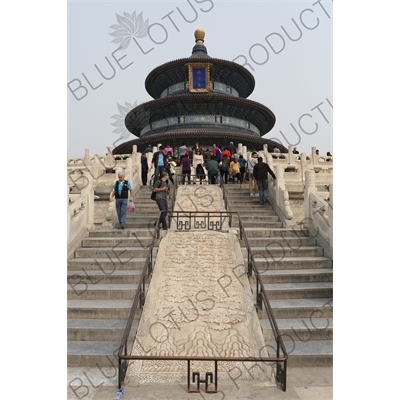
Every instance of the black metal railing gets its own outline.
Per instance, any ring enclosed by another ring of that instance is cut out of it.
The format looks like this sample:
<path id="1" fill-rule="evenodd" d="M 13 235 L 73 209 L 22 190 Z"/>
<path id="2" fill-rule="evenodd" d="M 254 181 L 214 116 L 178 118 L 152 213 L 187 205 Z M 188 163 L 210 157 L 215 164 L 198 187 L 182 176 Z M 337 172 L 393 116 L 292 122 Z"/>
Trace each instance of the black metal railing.
<path id="1" fill-rule="evenodd" d="M 210 219 L 221 221 L 226 221 L 234 215 L 238 218 L 239 226 L 239 238 L 244 241 L 247 252 L 247 274 L 249 278 L 254 275 L 256 283 L 256 302 L 255 307 L 258 313 L 264 307 L 272 329 L 276 346 L 273 350 L 277 353 L 273 356 L 263 357 L 205 357 L 183 356 L 161 356 L 135 355 L 131 354 L 136 335 L 130 339 L 134 318 L 138 309 L 144 307 L 146 295 L 146 277 L 150 276 L 153 270 L 153 251 L 156 240 L 159 236 L 159 223 L 155 228 L 152 241 L 149 248 L 138 286 L 118 353 L 119 370 L 118 387 L 121 388 L 128 368 L 129 362 L 135 360 L 164 360 L 187 361 L 187 384 L 189 393 L 200 392 L 199 384 L 204 382 L 206 393 L 215 393 L 218 389 L 218 362 L 251 362 L 274 363 L 276 367 L 276 383 L 286 392 L 287 359 L 288 355 L 281 334 L 278 327 L 267 295 L 262 283 L 261 276 L 259 272 L 253 255 L 239 214 L 234 212 L 162 211 L 168 213 L 169 221 L 176 223 L 176 230 L 189 230 L 197 228 L 208 230 L 217 230 L 222 231 L 227 225 L 223 223 L 210 223 Z M 204 379 L 200 379 L 200 373 L 191 371 L 191 361 L 214 361 L 214 372 L 207 372 Z M 209 219 L 208 223 L 195 224 L 196 218 Z M 196 390 L 191 390 L 191 380 L 198 385 Z M 193 222 L 179 224 L 177 221 L 186 219 Z M 214 384 L 214 389 L 209 389 L 210 384 Z"/>
<path id="2" fill-rule="evenodd" d="M 223 201 L 226 212 L 231 212 L 230 206 L 228 200 L 228 196 L 223 184 L 223 180 L 219 173 L 217 176 L 217 182 L 212 184 L 212 178 L 209 174 L 205 179 L 200 180 L 197 175 L 190 175 L 190 183 L 188 183 L 188 180 L 182 181 L 183 174 L 179 174 L 174 176 L 174 182 L 173 187 L 174 189 L 171 194 L 170 200 L 171 204 L 175 204 L 176 197 L 178 186 L 188 185 L 186 184 L 195 185 L 203 184 L 207 185 L 211 184 L 220 186 L 223 194 Z M 232 220 L 232 216 L 233 215 L 229 214 L 229 226 L 231 226 Z"/>
<path id="3" fill-rule="evenodd" d="M 174 228 L 177 231 L 206 230 L 220 231 L 225 229 L 229 229 L 230 225 L 229 222 L 232 218 L 231 213 L 225 212 L 192 211 L 168 211 L 169 226 Z"/>

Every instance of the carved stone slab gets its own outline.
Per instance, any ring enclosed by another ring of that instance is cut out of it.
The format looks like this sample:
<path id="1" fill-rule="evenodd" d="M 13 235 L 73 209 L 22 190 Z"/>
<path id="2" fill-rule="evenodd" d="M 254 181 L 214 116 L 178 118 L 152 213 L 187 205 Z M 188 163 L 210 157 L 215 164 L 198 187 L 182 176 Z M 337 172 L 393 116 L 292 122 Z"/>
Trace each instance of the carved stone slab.
<path id="1" fill-rule="evenodd" d="M 139 325 L 132 353 L 136 355 L 177 356 L 267 357 L 268 353 L 265 346 L 259 321 L 255 310 L 253 297 L 246 273 L 240 246 L 236 234 L 212 231 L 174 232 L 169 231 L 160 244 L 152 279 Z M 162 383 L 187 382 L 187 361 L 139 361 L 131 362 L 126 375 L 133 384 L 158 382 Z M 218 362 L 218 380 L 253 383 L 267 385 L 275 385 L 273 378 L 273 369 L 265 363 L 244 362 Z M 200 378 L 204 378 L 205 372 L 214 372 L 214 362 L 191 362 L 191 371 L 200 373 Z"/>

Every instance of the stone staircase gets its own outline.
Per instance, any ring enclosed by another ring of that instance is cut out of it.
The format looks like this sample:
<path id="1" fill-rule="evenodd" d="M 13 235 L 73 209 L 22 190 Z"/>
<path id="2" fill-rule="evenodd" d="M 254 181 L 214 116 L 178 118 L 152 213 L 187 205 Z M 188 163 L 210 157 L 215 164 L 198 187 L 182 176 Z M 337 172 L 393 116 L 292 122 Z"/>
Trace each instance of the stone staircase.
<path id="1" fill-rule="evenodd" d="M 68 261 L 67 310 L 67 322 L 68 340 L 67 357 L 68 367 L 77 368 L 112 367 L 116 369 L 118 364 L 117 353 L 152 236 L 155 222 L 159 214 L 157 204 L 150 200 L 150 187 L 142 187 L 135 195 L 135 213 L 128 213 L 127 230 L 101 229 L 91 232 L 88 238 L 84 239 L 81 247 L 75 251 L 75 257 Z M 240 212 L 252 250 L 261 273 L 276 318 L 289 353 L 289 366 L 332 366 L 332 274 L 332 260 L 324 256 L 321 248 L 315 245 L 314 239 L 304 230 L 285 229 L 270 204 L 259 205 L 258 197 L 250 197 L 246 186 L 227 184 L 226 189 L 229 194 L 229 203 L 231 210 Z M 263 308 L 259 315 L 266 342 L 274 346 L 268 319 Z M 135 319 L 133 329 L 137 326 L 140 316 Z M 238 221 L 233 218 L 232 226 L 238 226 Z"/>
<path id="2" fill-rule="evenodd" d="M 142 187 L 135 196 L 136 211 L 128 214 L 126 230 L 109 229 L 101 229 L 90 232 L 90 236 L 82 241 L 82 246 L 76 250 L 74 258 L 68 261 L 67 271 L 67 335 L 68 339 L 67 354 L 68 367 L 83 367 L 87 368 L 102 367 L 109 367 L 118 368 L 117 354 L 144 264 L 148 248 L 151 242 L 154 228 L 154 223 L 159 213 L 156 203 L 150 200 L 150 187 Z M 134 329 L 138 323 L 137 318 L 134 322 Z"/>
<path id="3" fill-rule="evenodd" d="M 224 186 L 227 192 L 231 211 L 239 212 L 259 271 L 279 328 L 283 337 L 289 357 L 288 366 L 333 366 L 333 275 L 332 260 L 324 255 L 324 250 L 315 244 L 315 239 L 309 236 L 308 230 L 283 228 L 270 203 L 260 205 L 258 197 L 250 197 L 247 185 L 242 186 L 229 184 Z M 259 315 L 266 343 L 275 348 L 268 318 L 263 308 Z M 232 224 L 238 226 L 238 222 L 234 220 Z"/>

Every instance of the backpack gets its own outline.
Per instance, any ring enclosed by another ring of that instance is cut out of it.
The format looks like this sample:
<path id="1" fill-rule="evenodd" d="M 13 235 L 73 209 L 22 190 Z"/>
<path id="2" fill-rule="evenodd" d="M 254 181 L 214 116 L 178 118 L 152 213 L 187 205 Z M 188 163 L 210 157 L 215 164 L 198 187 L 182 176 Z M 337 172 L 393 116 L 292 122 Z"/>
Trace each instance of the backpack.
<path id="1" fill-rule="evenodd" d="M 154 188 L 151 193 L 151 200 L 156 201 L 156 192 L 154 192 Z M 161 180 L 158 181 L 160 182 L 159 185 L 157 187 L 158 189 L 161 185 Z"/>
<path id="2" fill-rule="evenodd" d="M 243 158 L 239 158 L 238 162 L 239 162 L 241 168 L 245 168 L 247 164 L 247 161 Z"/>
<path id="3" fill-rule="evenodd" d="M 198 164 L 196 168 L 196 174 L 201 176 L 203 179 L 205 175 L 205 172 L 203 166 L 200 164 Z"/>
<path id="4" fill-rule="evenodd" d="M 228 159 L 226 158 L 225 157 L 222 161 L 222 162 L 221 166 L 223 171 L 229 171 L 230 167 L 230 163 Z"/>

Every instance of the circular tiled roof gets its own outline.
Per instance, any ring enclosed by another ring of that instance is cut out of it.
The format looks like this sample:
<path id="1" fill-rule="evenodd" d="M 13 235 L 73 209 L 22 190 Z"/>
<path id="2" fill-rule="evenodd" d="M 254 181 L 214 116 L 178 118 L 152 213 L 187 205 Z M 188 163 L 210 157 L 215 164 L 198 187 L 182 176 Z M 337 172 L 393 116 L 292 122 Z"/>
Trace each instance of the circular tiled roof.
<path id="1" fill-rule="evenodd" d="M 185 115 L 221 115 L 245 120 L 255 125 L 259 130 L 262 136 L 267 133 L 273 128 L 275 122 L 275 115 L 266 107 L 260 103 L 246 99 L 225 95 L 209 93 L 187 93 L 154 100 L 142 104 L 136 107 L 128 113 L 125 119 L 125 124 L 128 130 L 135 135 L 139 136 L 142 129 L 150 123 L 173 117 Z"/>
<path id="2" fill-rule="evenodd" d="M 210 80 L 223 83 L 234 88 L 239 92 L 239 96 L 246 98 L 253 92 L 255 85 L 255 81 L 253 75 L 244 67 L 239 64 L 229 61 L 216 58 L 195 58 L 189 57 L 168 62 L 157 67 L 150 72 L 145 81 L 145 87 L 148 93 L 154 98 L 159 98 L 165 89 L 175 84 L 188 81 L 188 70 L 187 63 L 192 63 L 197 61 L 202 63 L 206 62 L 212 64 L 210 71 Z"/>

